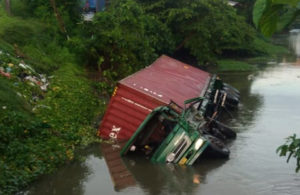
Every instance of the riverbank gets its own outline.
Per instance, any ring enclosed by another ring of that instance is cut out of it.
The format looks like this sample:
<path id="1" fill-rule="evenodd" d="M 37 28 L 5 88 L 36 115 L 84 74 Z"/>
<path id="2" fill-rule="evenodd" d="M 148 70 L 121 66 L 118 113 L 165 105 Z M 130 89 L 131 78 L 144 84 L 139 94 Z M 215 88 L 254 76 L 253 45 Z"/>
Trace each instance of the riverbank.
<path id="1" fill-rule="evenodd" d="M 97 117 L 102 114 L 105 105 L 99 98 L 95 88 L 95 83 L 88 78 L 84 67 L 78 65 L 76 57 L 65 47 L 61 43 L 59 36 L 48 26 L 37 21 L 5 16 L 0 14 L 0 139 L 0 194 L 12 194 L 27 186 L 42 175 L 54 172 L 59 166 L 71 162 L 76 157 L 74 153 L 76 149 L 84 147 L 91 143 L 100 141 L 96 136 L 97 126 L 95 122 Z"/>
<path id="2" fill-rule="evenodd" d="M 268 40 L 260 38 L 256 38 L 254 41 L 255 53 L 256 53 L 255 57 L 239 58 L 231 59 L 233 58 L 228 58 L 218 59 L 216 67 L 212 69 L 215 72 L 234 72 L 249 71 L 253 71 L 257 70 L 258 66 L 263 65 L 265 66 L 268 62 L 273 61 L 275 61 L 285 55 L 288 55 L 290 52 L 286 47 L 281 45 L 277 45 L 272 42 L 272 40 Z"/>

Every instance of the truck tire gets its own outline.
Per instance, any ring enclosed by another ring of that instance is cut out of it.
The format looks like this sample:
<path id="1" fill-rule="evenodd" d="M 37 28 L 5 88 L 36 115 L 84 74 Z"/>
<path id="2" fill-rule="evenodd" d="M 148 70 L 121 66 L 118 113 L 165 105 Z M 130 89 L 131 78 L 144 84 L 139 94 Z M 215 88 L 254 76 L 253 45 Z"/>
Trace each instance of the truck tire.
<path id="1" fill-rule="evenodd" d="M 224 103 L 228 103 L 227 102 L 233 105 L 237 105 L 236 106 L 239 104 L 240 98 L 237 96 L 233 95 L 229 93 L 227 93 L 226 92 L 222 90 L 222 93 L 225 94 L 225 92 L 227 94 L 226 97 L 226 102 Z"/>
<path id="2" fill-rule="evenodd" d="M 224 124 L 218 121 L 213 121 L 212 124 L 212 128 L 215 128 L 219 130 L 222 134 L 226 136 L 226 138 L 231 139 L 237 138 L 235 137 L 237 136 L 236 132 L 231 129 L 231 128 Z"/>
<path id="3" fill-rule="evenodd" d="M 211 128 L 210 129 L 205 131 L 205 133 L 213 136 L 219 139 L 224 141 L 227 140 L 227 137 L 216 128 L 213 127 Z"/>
<path id="4" fill-rule="evenodd" d="M 226 88 L 228 91 L 232 91 L 239 95 L 240 95 L 240 94 L 239 90 L 238 90 L 232 86 L 226 83 L 223 83 L 223 87 L 224 91 Z"/>
<path id="5" fill-rule="evenodd" d="M 204 135 L 204 136 L 209 142 L 209 144 L 205 150 L 203 154 L 204 156 L 212 158 L 229 158 L 230 152 L 230 151 L 223 141 L 211 135 Z"/>
<path id="6" fill-rule="evenodd" d="M 232 96 L 240 100 L 240 95 L 238 94 L 233 91 L 225 89 L 223 89 L 221 90 L 230 96 Z"/>

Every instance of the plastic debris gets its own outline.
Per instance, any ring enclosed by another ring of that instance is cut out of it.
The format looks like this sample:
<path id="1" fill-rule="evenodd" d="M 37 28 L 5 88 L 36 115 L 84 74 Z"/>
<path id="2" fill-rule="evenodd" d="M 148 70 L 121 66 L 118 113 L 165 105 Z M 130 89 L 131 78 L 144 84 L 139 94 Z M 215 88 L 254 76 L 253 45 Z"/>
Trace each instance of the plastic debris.
<path id="1" fill-rule="evenodd" d="M 40 104 L 42 105 L 38 105 L 33 108 L 32 111 L 35 112 L 38 108 L 42 108 L 51 110 L 51 107 L 44 105 Z"/>
<path id="2" fill-rule="evenodd" d="M 7 67 L 6 70 L 7 73 L 9 73 L 13 70 L 9 67 Z"/>
<path id="3" fill-rule="evenodd" d="M 41 86 L 41 82 L 39 81 L 37 77 L 33 76 L 27 76 L 26 75 L 25 80 L 31 81 L 30 82 L 35 84 Z"/>
<path id="4" fill-rule="evenodd" d="M 39 74 L 40 77 L 42 82 L 45 83 L 47 82 L 46 76 L 42 74 Z"/>
<path id="5" fill-rule="evenodd" d="M 45 84 L 39 87 L 42 89 L 40 90 L 47 91 L 47 88 L 49 84 L 47 84 L 49 83 Z"/>
<path id="6" fill-rule="evenodd" d="M 7 109 L 7 106 L 2 106 L 2 109 L 5 109 L 3 110 Z"/>
<path id="7" fill-rule="evenodd" d="M 24 69 L 30 70 L 30 71 L 35 73 L 35 70 L 30 66 L 24 63 L 19 63 L 19 66 Z"/>
<path id="8" fill-rule="evenodd" d="M 0 75 L 4 76 L 8 78 L 12 77 L 11 76 L 10 73 L 7 73 L 1 70 L 0 71 Z"/>

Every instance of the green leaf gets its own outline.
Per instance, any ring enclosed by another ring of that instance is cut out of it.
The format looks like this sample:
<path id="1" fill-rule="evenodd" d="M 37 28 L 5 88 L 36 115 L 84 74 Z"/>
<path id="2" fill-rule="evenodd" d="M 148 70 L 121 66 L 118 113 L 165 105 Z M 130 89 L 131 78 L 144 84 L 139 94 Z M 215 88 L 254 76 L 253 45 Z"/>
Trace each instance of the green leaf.
<path id="1" fill-rule="evenodd" d="M 288 163 L 290 159 L 294 153 L 294 151 L 290 151 L 289 155 L 288 156 L 287 161 Z"/>
<path id="2" fill-rule="evenodd" d="M 265 12 L 261 18 L 259 22 L 259 28 L 260 28 L 262 33 L 266 36 L 271 36 L 275 31 L 276 33 L 277 27 L 277 23 L 279 19 L 279 12 L 282 10 L 283 6 L 284 5 L 275 5 L 273 6 L 268 8 Z"/>
<path id="3" fill-rule="evenodd" d="M 259 22 L 267 7 L 269 2 L 269 0 L 257 0 L 254 6 L 253 13 L 253 21 L 256 27 L 260 26 L 259 25 Z"/>
<path id="4" fill-rule="evenodd" d="M 286 12 L 281 14 L 280 16 L 280 20 L 278 22 L 277 27 L 277 31 L 283 30 L 284 28 L 290 24 L 294 20 L 297 15 L 299 15 L 299 10 L 295 9 L 288 9 Z"/>

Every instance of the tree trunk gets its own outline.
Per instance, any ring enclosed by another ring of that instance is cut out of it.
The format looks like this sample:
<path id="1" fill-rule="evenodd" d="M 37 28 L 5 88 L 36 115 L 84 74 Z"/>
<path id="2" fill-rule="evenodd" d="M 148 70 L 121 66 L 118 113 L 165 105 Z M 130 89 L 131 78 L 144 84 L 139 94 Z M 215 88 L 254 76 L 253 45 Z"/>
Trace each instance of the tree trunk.
<path id="1" fill-rule="evenodd" d="M 8 15 L 11 15 L 11 9 L 10 0 L 5 0 L 5 5 L 6 11 Z"/>
<path id="2" fill-rule="evenodd" d="M 54 0 L 50 0 L 50 3 L 54 11 L 57 21 L 59 25 L 59 27 L 62 33 L 64 33 L 66 36 L 68 40 L 70 38 L 68 37 L 64 22 L 56 6 L 56 1 Z"/>

